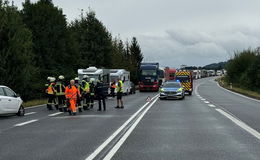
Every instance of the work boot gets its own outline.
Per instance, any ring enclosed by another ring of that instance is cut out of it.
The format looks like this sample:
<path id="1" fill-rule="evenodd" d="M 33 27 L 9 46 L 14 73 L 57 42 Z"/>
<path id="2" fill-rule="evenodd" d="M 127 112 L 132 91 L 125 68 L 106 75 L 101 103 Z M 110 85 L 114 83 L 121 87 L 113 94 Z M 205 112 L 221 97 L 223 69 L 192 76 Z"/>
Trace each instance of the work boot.
<path id="1" fill-rule="evenodd" d="M 123 106 L 119 107 L 122 109 L 125 107 Z"/>
<path id="2" fill-rule="evenodd" d="M 59 109 L 58 105 L 55 105 L 56 110 L 58 110 Z"/>
<path id="3" fill-rule="evenodd" d="M 117 108 L 121 108 L 118 106 L 114 107 Z"/>
<path id="4" fill-rule="evenodd" d="M 68 111 L 69 115 L 72 115 L 72 113 L 70 109 Z"/>

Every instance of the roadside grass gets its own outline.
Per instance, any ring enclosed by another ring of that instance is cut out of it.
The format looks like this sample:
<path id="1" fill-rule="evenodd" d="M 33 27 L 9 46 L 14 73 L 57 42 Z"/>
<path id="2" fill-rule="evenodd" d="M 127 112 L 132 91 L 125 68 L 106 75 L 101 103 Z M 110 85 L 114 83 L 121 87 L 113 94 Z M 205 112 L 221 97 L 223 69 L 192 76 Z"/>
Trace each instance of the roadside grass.
<path id="1" fill-rule="evenodd" d="M 220 78 L 215 79 L 219 84 L 221 86 L 229 90 L 239 93 L 252 98 L 259 99 L 260 101 L 260 93 L 254 91 L 248 90 L 245 89 L 237 86 L 233 85 L 232 86 L 225 81 L 224 77 L 220 77 Z"/>
<path id="2" fill-rule="evenodd" d="M 47 103 L 47 99 L 33 99 L 35 100 L 26 101 L 28 102 L 23 102 L 23 106 L 25 107 L 29 107 L 39 105 L 46 104 Z"/>

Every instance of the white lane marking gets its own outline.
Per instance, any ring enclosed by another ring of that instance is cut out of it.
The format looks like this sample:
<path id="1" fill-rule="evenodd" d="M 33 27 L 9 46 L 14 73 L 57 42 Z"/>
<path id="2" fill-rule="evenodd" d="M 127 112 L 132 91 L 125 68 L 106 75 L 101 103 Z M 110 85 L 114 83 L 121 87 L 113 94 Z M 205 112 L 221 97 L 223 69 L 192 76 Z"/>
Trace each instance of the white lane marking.
<path id="1" fill-rule="evenodd" d="M 38 121 L 38 119 L 33 119 L 35 120 L 32 120 L 21 123 L 14 125 L 16 127 L 22 126 L 28 124 Z"/>
<path id="2" fill-rule="evenodd" d="M 201 98 L 202 101 L 205 101 L 207 99 Z"/>
<path id="3" fill-rule="evenodd" d="M 249 97 L 246 96 L 235 92 L 229 90 L 220 86 L 218 82 L 216 82 L 218 87 L 233 94 L 240 96 L 244 98 L 258 102 L 260 102 L 260 100 L 259 100 Z"/>
<path id="4" fill-rule="evenodd" d="M 153 105 L 158 99 L 158 98 L 154 100 L 145 110 L 138 118 L 134 123 L 128 130 L 124 135 L 116 144 L 105 157 L 103 160 L 110 160 L 122 145 L 129 136 L 133 131 L 138 124 L 142 119 L 144 116 Z"/>
<path id="5" fill-rule="evenodd" d="M 211 102 L 208 101 L 204 101 L 204 103 L 209 104 Z"/>
<path id="6" fill-rule="evenodd" d="M 29 107 L 25 107 L 25 110 L 30 109 L 42 107 L 46 106 L 46 104 L 42 104 L 42 105 L 33 106 Z"/>
<path id="7" fill-rule="evenodd" d="M 35 112 L 30 112 L 23 114 L 26 116 L 31 115 L 37 113 Z"/>
<path id="8" fill-rule="evenodd" d="M 54 113 L 47 116 L 51 117 L 64 113 L 62 112 L 58 112 L 56 113 Z"/>
<path id="9" fill-rule="evenodd" d="M 91 154 L 84 160 L 92 160 L 107 146 L 121 131 L 136 117 L 143 109 L 144 108 L 150 103 L 148 102 L 147 102 L 136 112 L 121 126 L 107 139 Z M 152 100 L 156 97 L 157 97 L 160 95 L 158 94 L 152 98 Z"/>
<path id="10" fill-rule="evenodd" d="M 216 106 L 212 104 L 208 104 L 208 106 L 213 108 L 216 107 Z"/>
<path id="11" fill-rule="evenodd" d="M 216 109 L 217 111 L 228 118 L 233 122 L 238 125 L 238 126 L 242 128 L 248 132 L 252 135 L 255 136 L 259 141 L 260 139 L 260 133 L 249 126 L 240 120 L 237 119 L 232 116 L 226 112 L 220 109 Z"/>

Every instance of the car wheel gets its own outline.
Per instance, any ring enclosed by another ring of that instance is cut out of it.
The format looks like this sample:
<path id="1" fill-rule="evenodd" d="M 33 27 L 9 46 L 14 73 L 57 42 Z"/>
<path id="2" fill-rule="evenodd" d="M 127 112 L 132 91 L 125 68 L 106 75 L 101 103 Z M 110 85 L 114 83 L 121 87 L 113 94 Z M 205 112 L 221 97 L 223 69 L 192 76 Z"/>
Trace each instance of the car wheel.
<path id="1" fill-rule="evenodd" d="M 25 110 L 23 106 L 24 105 L 21 105 L 17 113 L 15 114 L 18 116 L 24 116 L 25 114 Z"/>

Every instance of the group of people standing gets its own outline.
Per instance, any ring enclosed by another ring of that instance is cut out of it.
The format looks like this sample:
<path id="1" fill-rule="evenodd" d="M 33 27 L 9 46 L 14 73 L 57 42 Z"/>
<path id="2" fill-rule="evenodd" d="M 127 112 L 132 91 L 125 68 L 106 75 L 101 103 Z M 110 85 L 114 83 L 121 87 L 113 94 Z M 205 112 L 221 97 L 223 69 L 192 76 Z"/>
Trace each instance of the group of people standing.
<path id="1" fill-rule="evenodd" d="M 97 111 L 101 111 L 101 107 L 103 102 L 103 110 L 106 111 L 106 94 L 104 90 L 104 84 L 100 80 L 96 80 L 93 78 L 89 78 L 86 74 L 80 82 L 78 77 L 74 79 L 70 80 L 69 84 L 66 86 L 64 79 L 64 76 L 60 75 L 57 80 L 53 77 L 48 77 L 46 87 L 47 87 L 46 91 L 48 99 L 47 108 L 49 110 L 53 110 L 53 104 L 57 110 L 67 112 L 71 115 L 76 115 L 77 111 L 80 112 L 94 108 L 94 99 L 97 98 L 99 107 Z M 117 93 L 117 106 L 114 108 L 124 108 L 122 99 L 123 89 L 123 82 L 118 79 L 117 86 L 115 82 L 111 84 L 111 94 L 114 98 L 115 94 L 115 89 Z"/>

